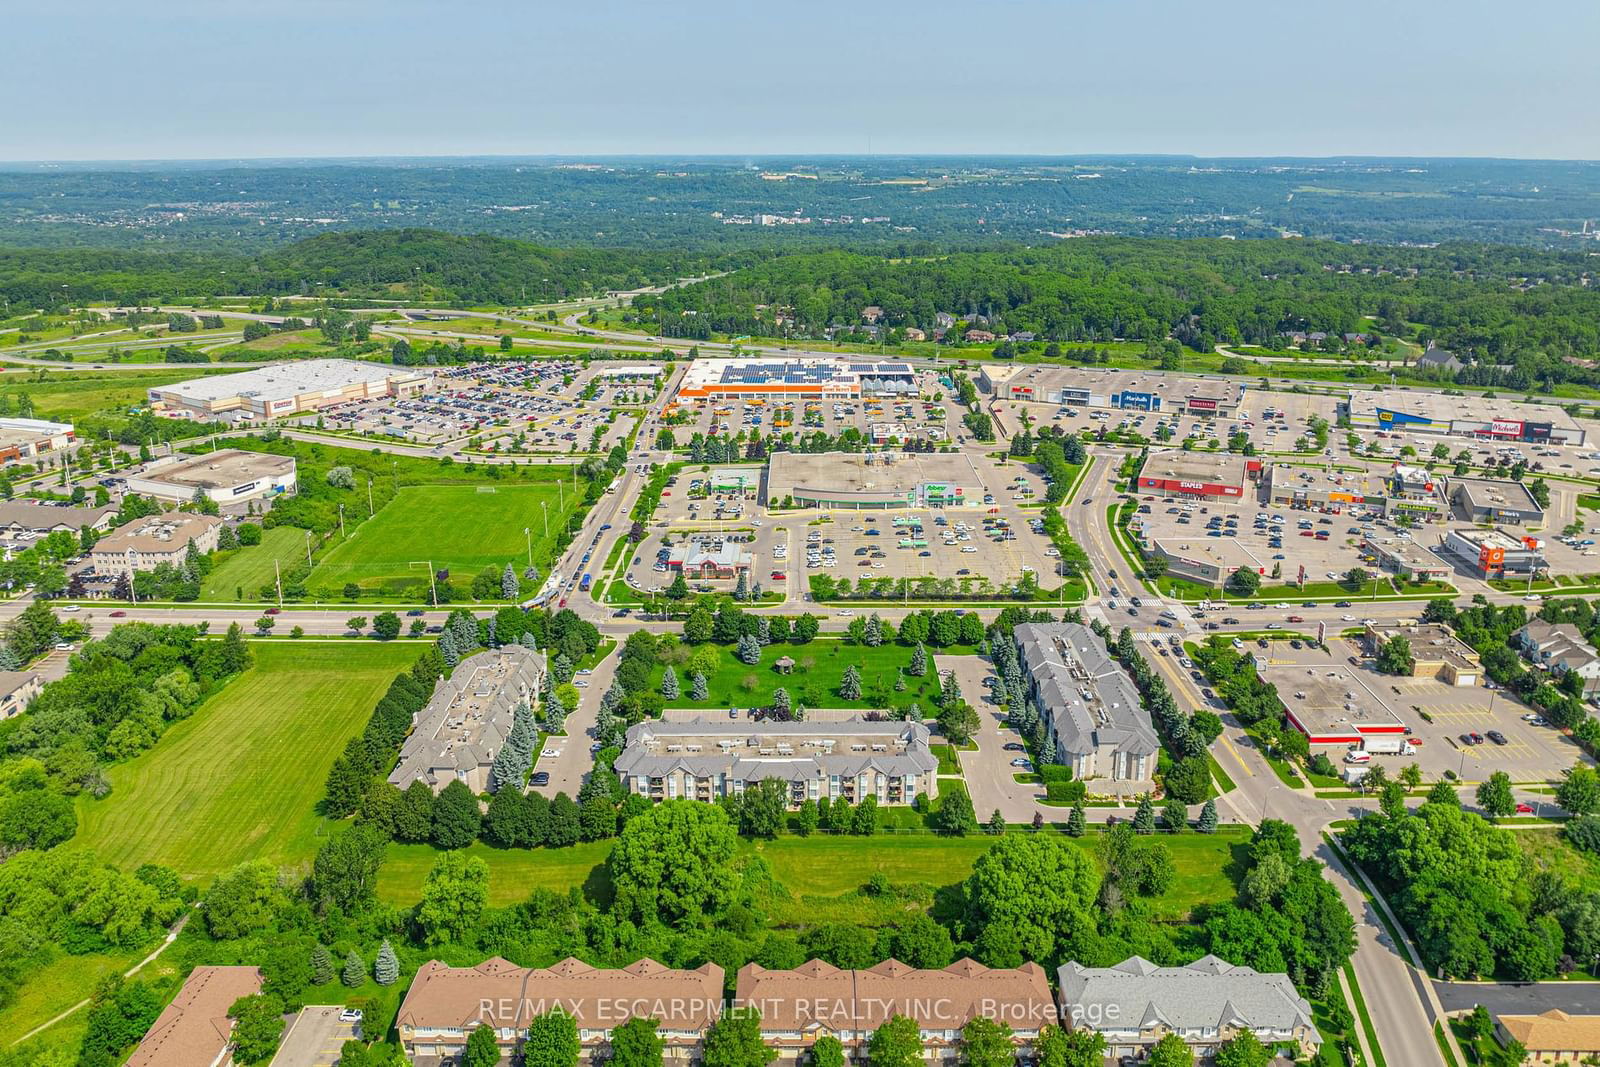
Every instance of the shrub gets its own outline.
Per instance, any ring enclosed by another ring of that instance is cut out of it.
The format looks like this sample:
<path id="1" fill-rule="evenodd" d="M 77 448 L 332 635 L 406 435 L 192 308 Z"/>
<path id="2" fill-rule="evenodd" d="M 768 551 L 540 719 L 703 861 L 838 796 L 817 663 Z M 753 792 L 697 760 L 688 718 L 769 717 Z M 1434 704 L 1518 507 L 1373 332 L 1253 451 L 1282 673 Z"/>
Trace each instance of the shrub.
<path id="1" fill-rule="evenodd" d="M 1063 764 L 1047 763 L 1037 766 L 1037 772 L 1041 781 L 1047 784 L 1052 783 L 1068 782 L 1072 780 L 1072 773 L 1071 768 Z"/>
<path id="2" fill-rule="evenodd" d="M 1086 792 L 1086 784 L 1081 781 L 1057 781 L 1046 783 L 1046 797 L 1053 802 L 1077 803 L 1084 799 Z"/>

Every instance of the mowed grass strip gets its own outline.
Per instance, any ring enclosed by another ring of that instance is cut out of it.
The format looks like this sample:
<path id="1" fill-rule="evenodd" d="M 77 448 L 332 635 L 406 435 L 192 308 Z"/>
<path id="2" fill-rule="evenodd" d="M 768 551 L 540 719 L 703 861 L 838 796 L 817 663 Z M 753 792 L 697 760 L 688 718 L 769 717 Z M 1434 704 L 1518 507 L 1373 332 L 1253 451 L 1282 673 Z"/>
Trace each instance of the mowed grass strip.
<path id="1" fill-rule="evenodd" d="M 927 673 L 920 677 L 905 674 L 906 691 L 894 691 L 898 671 L 908 668 L 915 649 L 889 643 L 875 647 L 848 644 L 841 638 L 818 638 L 806 644 L 776 643 L 763 647 L 760 661 L 754 666 L 740 662 L 732 648 L 714 645 L 696 646 L 689 654 L 707 646 L 718 652 L 718 669 L 707 677 L 707 700 L 690 700 L 691 675 L 683 661 L 676 664 L 680 682 L 680 697 L 667 702 L 671 707 L 716 708 L 770 704 L 773 692 L 780 687 L 786 688 L 793 702 L 812 708 L 864 708 L 905 707 L 916 701 L 925 715 L 933 715 L 936 696 L 934 650 L 929 648 Z M 848 666 L 855 665 L 861 678 L 862 698 L 854 700 L 841 699 L 837 689 Z M 773 664 L 785 655 L 795 661 L 791 674 L 778 673 Z M 666 666 L 656 665 L 651 676 L 652 691 L 659 692 Z M 937 650 L 942 655 L 966 654 L 974 651 L 966 645 Z M 975 701 L 979 694 L 963 694 L 968 701 Z"/>
<path id="2" fill-rule="evenodd" d="M 484 567 L 502 568 L 510 561 L 519 573 L 528 564 L 526 528 L 532 532 L 534 560 L 545 570 L 554 545 L 554 533 L 561 519 L 561 495 L 554 480 L 537 484 L 437 485 L 402 487 L 391 501 L 342 541 L 334 545 L 312 570 L 311 583 L 329 584 L 428 581 L 428 567 L 412 564 L 431 562 L 435 570 L 450 570 L 453 583 L 464 587 Z M 552 536 L 545 537 L 542 503 L 547 504 Z M 571 505 L 574 496 L 568 486 L 565 501 Z"/>
<path id="3" fill-rule="evenodd" d="M 359 733 L 394 676 L 410 666 L 420 652 L 415 644 L 279 645 L 256 643 L 254 666 L 210 699 L 188 719 L 173 725 L 149 752 L 107 771 L 114 790 L 106 799 L 78 799 L 79 833 L 67 847 L 92 849 L 103 859 L 129 871 L 146 862 L 168 865 L 186 879 L 206 879 L 245 860 L 261 859 L 284 866 L 307 865 L 318 847 L 323 820 L 314 812 L 329 769 L 349 738 Z"/>
<path id="4" fill-rule="evenodd" d="M 760 856 L 793 897 L 841 898 L 857 893 L 874 874 L 882 873 L 891 883 L 942 887 L 965 881 L 976 860 L 994 844 L 994 837 L 980 834 L 962 838 L 915 834 L 862 836 L 817 835 L 806 837 L 787 835 L 771 840 L 740 840 L 743 853 Z M 578 885 L 603 904 L 610 898 L 605 863 L 614 842 L 602 841 L 561 849 L 497 850 L 477 843 L 467 850 L 490 865 L 490 902 L 499 907 L 526 899 L 529 893 L 540 888 L 561 892 Z M 1216 834 L 1159 835 L 1157 839 L 1171 851 L 1177 873 L 1172 888 L 1151 903 L 1156 916 L 1184 920 L 1202 903 L 1230 900 L 1236 891 L 1232 876 L 1249 835 L 1245 827 L 1221 827 Z M 398 906 L 413 906 L 420 898 L 423 882 L 440 853 L 429 845 L 390 845 L 379 879 L 379 897 Z M 1094 857 L 1098 833 L 1063 840 Z"/>
<path id="5" fill-rule="evenodd" d="M 200 599 L 207 602 L 234 600 L 241 589 L 245 600 L 253 600 L 262 586 L 275 581 L 275 561 L 287 568 L 305 558 L 306 531 L 292 527 L 276 527 L 263 531 L 261 544 L 220 553 L 224 557 L 202 584 Z"/>

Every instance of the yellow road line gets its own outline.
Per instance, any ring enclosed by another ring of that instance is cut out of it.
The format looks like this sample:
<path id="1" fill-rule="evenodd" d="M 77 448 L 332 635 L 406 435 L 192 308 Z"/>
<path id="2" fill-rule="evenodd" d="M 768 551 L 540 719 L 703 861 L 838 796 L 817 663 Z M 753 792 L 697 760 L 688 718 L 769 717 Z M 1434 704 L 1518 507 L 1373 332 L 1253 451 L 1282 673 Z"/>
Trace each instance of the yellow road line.
<path id="1" fill-rule="evenodd" d="M 1225 734 L 1219 736 L 1226 748 L 1247 776 L 1255 777 L 1255 773 L 1242 758 L 1242 757 L 1230 740 L 1229 740 Z"/>

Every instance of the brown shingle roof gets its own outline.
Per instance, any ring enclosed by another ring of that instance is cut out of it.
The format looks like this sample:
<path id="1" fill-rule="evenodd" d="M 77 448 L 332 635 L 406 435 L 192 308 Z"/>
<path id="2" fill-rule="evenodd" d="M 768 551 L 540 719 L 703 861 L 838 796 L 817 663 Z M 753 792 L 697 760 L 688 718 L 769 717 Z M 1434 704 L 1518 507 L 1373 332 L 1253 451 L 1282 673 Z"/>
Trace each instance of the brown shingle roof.
<path id="1" fill-rule="evenodd" d="M 1557 1051 L 1600 1052 L 1600 1015 L 1572 1016 L 1558 1008 L 1536 1015 L 1501 1015 L 1498 1022 L 1512 1038 L 1522 1043 L 1529 1052 Z"/>
<path id="2" fill-rule="evenodd" d="M 635 1015 L 659 1018 L 663 1030 L 699 1030 L 713 1022 L 721 1006 L 724 970 L 712 962 L 693 970 L 674 970 L 646 957 L 622 969 L 599 969 L 570 957 L 548 968 L 522 968 L 498 956 L 470 968 L 454 968 L 434 959 L 420 968 L 401 1006 L 396 1024 L 417 1029 L 454 1028 L 469 1029 L 485 1022 L 497 1027 L 526 1028 L 533 1017 L 558 1008 L 572 1016 L 580 1029 L 612 1029 Z"/>
<path id="3" fill-rule="evenodd" d="M 990 969 L 968 958 L 938 970 L 917 969 L 892 958 L 866 970 L 844 971 L 815 958 L 795 970 L 769 970 L 750 963 L 738 972 L 735 1002 L 741 1006 L 754 1006 L 761 1011 L 763 1031 L 872 1030 L 897 1013 L 914 1019 L 923 1030 L 956 1030 L 978 1015 L 1004 1021 L 1017 1030 L 1033 1030 L 1056 1019 L 1045 971 L 1032 961 L 1014 969 Z"/>
<path id="4" fill-rule="evenodd" d="M 212 1067 L 231 1039 L 233 1022 L 226 1014 L 236 1000 L 261 992 L 261 975 L 258 968 L 242 966 L 202 966 L 194 969 L 173 1001 L 164 1009 L 127 1062 L 127 1067 Z"/>

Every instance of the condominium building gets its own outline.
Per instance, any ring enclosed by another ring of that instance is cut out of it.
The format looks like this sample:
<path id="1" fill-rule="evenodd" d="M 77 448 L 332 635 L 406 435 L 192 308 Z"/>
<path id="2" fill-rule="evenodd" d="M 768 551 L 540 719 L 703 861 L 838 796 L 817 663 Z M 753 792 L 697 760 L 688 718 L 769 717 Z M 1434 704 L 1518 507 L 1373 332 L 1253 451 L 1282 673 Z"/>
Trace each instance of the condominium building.
<path id="1" fill-rule="evenodd" d="M 507 645 L 472 657 L 459 664 L 449 678 L 439 678 L 429 703 L 413 717 L 413 729 L 402 744 L 399 761 L 387 780 L 402 790 L 420 779 L 437 793 L 454 780 L 463 780 L 475 795 L 489 790 L 489 769 L 513 726 L 515 709 L 523 702 L 533 706 L 545 671 L 545 655 L 518 645 Z"/>
<path id="2" fill-rule="evenodd" d="M 608 1057 L 612 1031 L 635 1016 L 657 1019 L 666 1062 L 687 1065 L 722 1006 L 724 970 L 711 962 L 691 970 L 671 969 L 647 957 L 621 969 L 597 968 L 570 957 L 548 968 L 525 968 L 495 956 L 473 967 L 452 967 L 434 959 L 419 968 L 394 1021 L 405 1052 L 413 1064 L 459 1062 L 470 1034 L 482 1024 L 493 1028 L 504 1060 L 518 1057 L 532 1019 L 558 1009 L 572 1018 L 578 1031 L 580 1063 L 598 1062 Z"/>
<path id="3" fill-rule="evenodd" d="M 849 1054 L 863 1055 L 873 1032 L 896 1014 L 913 1020 L 919 1027 L 925 1062 L 944 1063 L 956 1060 L 962 1027 L 975 1018 L 986 1018 L 1011 1027 L 1013 1041 L 1019 1046 L 1036 1038 L 1041 1027 L 1059 1019 L 1044 969 L 1032 961 L 1015 968 L 989 968 L 967 958 L 941 969 L 917 969 L 892 959 L 863 970 L 843 970 L 816 959 L 792 970 L 770 970 L 752 962 L 738 971 L 734 1005 L 759 1010 L 763 1042 L 778 1053 L 779 1064 L 802 1060 L 820 1036 L 837 1038 Z"/>
<path id="4" fill-rule="evenodd" d="M 231 1062 L 230 1051 L 234 1021 L 228 1014 L 235 1001 L 262 992 L 261 970 L 253 966 L 200 966 L 191 972 L 176 996 L 162 1011 L 126 1062 L 126 1067 L 214 1067 Z"/>
<path id="5" fill-rule="evenodd" d="M 1268 1047 L 1293 1043 L 1302 1053 L 1313 1054 L 1321 1043 L 1309 1002 L 1298 993 L 1286 973 L 1263 973 L 1208 955 L 1184 967 L 1161 967 L 1134 956 L 1113 967 L 1091 968 L 1071 961 L 1057 971 L 1062 1013 L 1076 1027 L 1091 1029 L 1107 1038 L 1107 1054 L 1118 1062 L 1143 1056 L 1166 1035 L 1175 1034 L 1192 1048 L 1198 1059 L 1208 1059 L 1223 1044 L 1246 1029 Z"/>
<path id="6" fill-rule="evenodd" d="M 191 544 L 196 552 L 203 555 L 216 549 L 223 520 L 219 517 L 182 512 L 167 512 L 136 519 L 118 528 L 98 541 L 90 551 L 89 558 L 96 574 L 113 576 L 153 570 L 163 563 L 179 566 L 184 562 Z"/>
<path id="7" fill-rule="evenodd" d="M 1075 779 L 1108 778 L 1114 781 L 1149 782 L 1155 773 L 1159 741 L 1148 712 L 1142 707 L 1137 690 L 1128 674 L 1111 658 L 1102 639 L 1085 625 L 1074 623 L 1031 623 L 1016 626 L 1014 635 L 1031 694 L 1045 726 L 1046 740 L 1057 761 L 1071 767 Z"/>
<path id="8" fill-rule="evenodd" d="M 857 804 L 870 795 L 883 805 L 906 805 L 925 793 L 932 800 L 937 794 L 937 758 L 930 752 L 928 727 L 916 721 L 870 721 L 854 718 L 840 722 L 752 722 L 706 717 L 682 721 L 646 720 L 629 728 L 624 749 L 613 765 L 627 791 L 658 800 L 686 798 L 709 802 L 725 796 L 737 796 L 764 779 L 784 781 L 790 806 L 825 797 Z"/>

